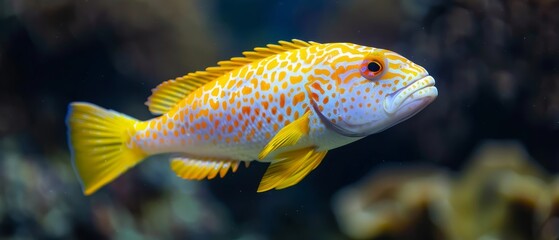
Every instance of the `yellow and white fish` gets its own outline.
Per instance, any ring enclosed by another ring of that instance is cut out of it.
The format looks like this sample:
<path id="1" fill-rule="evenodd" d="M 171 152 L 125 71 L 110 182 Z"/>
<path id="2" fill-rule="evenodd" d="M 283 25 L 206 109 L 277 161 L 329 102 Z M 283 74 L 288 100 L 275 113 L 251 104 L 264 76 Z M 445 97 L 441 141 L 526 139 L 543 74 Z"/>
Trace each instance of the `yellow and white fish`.
<path id="1" fill-rule="evenodd" d="M 145 121 L 140 121 L 123 114 L 87 103 L 76 102 L 70 104 L 67 117 L 68 132 L 73 164 L 86 195 L 93 193 L 148 156 L 163 153 L 177 153 L 171 161 L 171 168 L 180 177 L 187 179 L 212 179 L 218 175 L 222 177 L 231 169 L 234 173 L 241 162 L 259 161 L 271 163 L 258 187 L 258 192 L 289 187 L 297 183 L 318 166 L 328 151 L 381 131 L 409 118 L 430 104 L 438 95 L 434 80 L 424 68 L 391 51 L 348 43 L 320 43 L 291 40 L 256 48 L 230 60 L 218 62 L 218 66 L 164 82 L 157 87 L 146 103 L 152 113 L 161 116 Z"/>

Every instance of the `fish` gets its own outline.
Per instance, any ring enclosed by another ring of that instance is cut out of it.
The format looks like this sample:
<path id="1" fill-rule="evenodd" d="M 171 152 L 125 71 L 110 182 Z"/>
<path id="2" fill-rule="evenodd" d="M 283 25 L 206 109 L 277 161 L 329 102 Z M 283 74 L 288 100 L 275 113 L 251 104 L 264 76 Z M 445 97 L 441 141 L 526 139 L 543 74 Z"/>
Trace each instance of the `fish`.
<path id="1" fill-rule="evenodd" d="M 142 121 L 121 113 L 84 102 L 70 102 L 66 116 L 67 132 L 73 166 L 85 196 L 92 194 L 149 156 L 157 154 L 169 154 L 171 170 L 179 177 L 190 180 L 213 179 L 219 175 L 222 179 L 228 172 L 236 172 L 240 164 L 249 165 L 252 161 L 270 163 L 259 184 L 257 192 L 290 187 L 298 183 L 321 163 L 328 151 L 348 144 L 389 128 L 413 116 L 434 101 L 438 94 L 434 79 L 423 67 L 392 51 L 350 43 L 321 43 L 293 39 L 243 52 L 243 57 L 235 57 L 219 62 L 214 66 L 163 82 L 152 90 L 152 94 L 145 103 L 155 118 Z"/>

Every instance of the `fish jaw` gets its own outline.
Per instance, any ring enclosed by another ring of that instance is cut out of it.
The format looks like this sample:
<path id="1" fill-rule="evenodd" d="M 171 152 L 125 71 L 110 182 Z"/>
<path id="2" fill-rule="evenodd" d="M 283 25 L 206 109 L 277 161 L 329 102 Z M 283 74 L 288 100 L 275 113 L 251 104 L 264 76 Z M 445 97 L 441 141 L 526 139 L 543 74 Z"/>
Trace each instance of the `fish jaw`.
<path id="1" fill-rule="evenodd" d="M 409 85 L 398 90 L 388 95 L 383 102 L 383 108 L 387 115 L 396 118 L 402 119 L 402 121 L 411 117 L 423 109 L 435 100 L 438 95 L 438 91 L 435 86 L 435 79 L 431 76 L 428 75 L 413 82 Z"/>

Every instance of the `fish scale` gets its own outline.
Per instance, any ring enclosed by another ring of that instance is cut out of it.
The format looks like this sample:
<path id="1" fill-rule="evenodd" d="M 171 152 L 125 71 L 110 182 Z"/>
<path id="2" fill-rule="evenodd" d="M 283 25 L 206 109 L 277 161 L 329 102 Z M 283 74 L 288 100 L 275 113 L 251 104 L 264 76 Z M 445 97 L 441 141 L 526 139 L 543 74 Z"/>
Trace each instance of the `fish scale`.
<path id="1" fill-rule="evenodd" d="M 247 163 L 254 160 L 271 163 L 258 188 L 259 192 L 274 189 L 282 189 L 296 184 L 320 164 L 327 151 L 347 144 L 390 127 L 414 115 L 434 100 L 437 94 L 433 79 L 424 68 L 391 51 L 348 43 L 331 43 L 323 44 L 293 40 L 292 42 L 280 41 L 278 45 L 272 44 L 242 53 L 246 56 L 219 62 L 217 67 L 212 67 L 160 84 L 146 102 L 151 112 L 161 116 L 145 121 L 139 121 L 122 114 L 86 103 L 71 103 L 68 114 L 69 138 L 74 151 L 73 160 L 86 194 L 92 193 L 149 155 L 173 152 L 171 167 L 179 177 L 197 180 L 225 175 L 229 170 L 235 171 L 242 160 Z M 88 141 L 102 136 L 102 140 L 92 147 L 86 148 Z M 83 129 L 96 129 L 86 133 Z M 94 149 L 109 149 L 100 152 Z"/>
<path id="2" fill-rule="evenodd" d="M 160 118 L 154 119 L 156 128 L 150 128 L 138 131 L 137 135 L 144 136 L 153 136 L 150 138 L 140 137 L 137 143 L 145 151 L 153 154 L 164 152 L 192 152 L 196 155 L 209 156 L 218 158 L 223 157 L 247 161 L 256 159 L 259 152 L 278 131 L 305 113 L 309 108 L 308 100 L 309 96 L 305 91 L 305 80 L 314 75 L 310 71 L 313 61 L 329 54 L 322 45 L 300 51 L 285 52 L 265 60 L 248 65 L 221 77 L 197 90 L 179 104 L 180 107 L 166 114 Z M 312 116 L 310 138 L 319 139 L 325 132 L 325 127 L 316 116 Z M 290 70 L 281 68 L 293 61 L 299 61 L 300 65 L 296 65 Z M 190 121 L 186 126 L 181 124 L 181 113 Z M 227 149 L 227 155 L 219 154 L 223 149 Z M 329 73 L 333 70 L 324 68 L 320 69 Z M 184 134 L 180 131 L 183 126 L 185 129 Z M 333 47 L 328 51 L 337 51 Z M 292 71 L 300 73 L 295 75 Z"/>

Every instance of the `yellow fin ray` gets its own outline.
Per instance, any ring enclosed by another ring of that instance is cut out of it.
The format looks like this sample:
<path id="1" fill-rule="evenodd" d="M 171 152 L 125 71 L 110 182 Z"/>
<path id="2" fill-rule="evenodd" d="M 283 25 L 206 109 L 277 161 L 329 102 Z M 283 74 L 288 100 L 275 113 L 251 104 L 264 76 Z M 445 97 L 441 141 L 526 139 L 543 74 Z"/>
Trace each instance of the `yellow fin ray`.
<path id="1" fill-rule="evenodd" d="M 171 161 L 171 169 L 175 172 L 177 176 L 183 178 L 183 179 L 194 180 L 213 179 L 219 174 L 222 179 L 229 170 L 235 173 L 241 161 L 231 160 L 217 160 L 209 159 L 203 160 L 184 157 L 179 158 L 173 158 Z"/>
<path id="2" fill-rule="evenodd" d="M 307 164 L 302 168 L 298 169 L 296 173 L 283 180 L 282 183 L 277 185 L 275 189 L 283 189 L 294 185 L 298 183 L 321 163 L 327 152 L 328 151 L 321 151 L 319 152 L 315 152 L 306 160 Z"/>
<path id="3" fill-rule="evenodd" d="M 280 45 L 268 44 L 267 47 L 258 47 L 251 51 L 247 51 L 243 52 L 244 57 L 234 57 L 229 60 L 219 61 L 217 66 L 205 68 L 205 71 L 199 71 L 185 75 L 185 76 L 163 82 L 158 86 L 152 90 L 152 94 L 145 103 L 148 107 L 151 113 L 157 115 L 163 114 L 171 110 L 179 102 L 195 90 L 208 83 L 227 73 L 245 65 L 274 55 L 279 53 L 296 49 L 308 47 L 320 43 L 312 42 L 307 42 L 293 38 L 292 42 L 283 41 L 279 41 Z"/>
<path id="4" fill-rule="evenodd" d="M 152 94 L 145 103 L 149 108 L 150 112 L 153 114 L 164 114 L 170 110 L 179 102 L 192 92 L 213 79 L 214 78 L 208 77 L 208 72 L 196 72 L 194 73 L 189 73 L 188 75 L 171 80 L 165 81 L 152 90 Z"/>
<path id="5" fill-rule="evenodd" d="M 277 156 L 279 160 L 270 164 L 260 183 L 257 191 L 262 192 L 274 189 L 282 189 L 293 185 L 297 183 L 301 180 L 320 163 L 326 154 L 326 151 L 321 151 L 317 152 L 314 147 L 300 149 L 282 153 Z"/>
<path id="6" fill-rule="evenodd" d="M 68 138 L 70 147 L 72 154 L 72 162 L 75 170 L 80 180 L 85 195 L 90 195 L 111 181 L 142 160 L 146 155 L 140 150 L 128 144 L 131 136 L 134 130 L 134 125 L 138 121 L 128 116 L 109 110 L 104 109 L 92 104 L 78 102 L 70 104 L 66 122 L 68 129 Z"/>
<path id="7" fill-rule="evenodd" d="M 275 150 L 282 147 L 295 145 L 302 137 L 307 135 L 309 131 L 309 121 L 310 111 L 308 111 L 300 118 L 294 121 L 288 125 L 282 128 L 270 141 L 263 149 L 257 158 L 262 159 Z"/>

